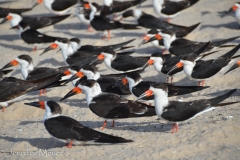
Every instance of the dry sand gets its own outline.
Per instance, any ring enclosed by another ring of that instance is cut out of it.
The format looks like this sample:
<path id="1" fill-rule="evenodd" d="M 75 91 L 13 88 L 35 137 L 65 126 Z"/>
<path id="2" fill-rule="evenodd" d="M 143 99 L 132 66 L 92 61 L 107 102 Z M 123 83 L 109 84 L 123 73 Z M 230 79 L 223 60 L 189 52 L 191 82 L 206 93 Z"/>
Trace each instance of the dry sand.
<path id="1" fill-rule="evenodd" d="M 191 121 L 180 124 L 179 132 L 175 134 L 171 134 L 171 124 L 157 120 L 157 116 L 146 118 L 137 118 L 117 120 L 115 129 L 110 127 L 110 121 L 103 132 L 134 140 L 134 143 L 112 145 L 92 144 L 81 146 L 75 146 L 71 149 L 67 149 L 64 144 L 50 136 L 46 130 L 42 122 L 44 112 L 45 111 L 24 105 L 25 102 L 43 100 L 53 100 L 58 101 L 73 87 L 70 83 L 67 87 L 59 88 L 48 91 L 46 96 L 39 97 L 37 93 L 33 93 L 27 96 L 25 100 L 13 104 L 7 108 L 5 113 L 0 112 L 0 151 L 0 159 L 41 159 L 45 158 L 54 159 L 155 159 L 240 159 L 240 127 L 238 126 L 240 121 L 240 109 L 238 104 L 220 108 L 202 115 Z M 206 41 L 227 38 L 239 35 L 238 25 L 234 18 L 229 16 L 221 19 L 216 12 L 229 9 L 235 2 L 234 0 L 201 0 L 197 4 L 186 10 L 179 16 L 170 22 L 183 25 L 191 25 L 199 22 L 203 22 L 197 29 L 186 37 L 196 41 Z M 72 17 L 56 25 L 43 29 L 39 30 L 50 35 L 66 37 L 76 37 L 81 38 L 83 44 L 91 44 L 102 45 L 113 44 L 134 38 L 138 39 L 131 44 L 138 46 L 141 40 L 140 38 L 146 31 L 146 29 L 131 31 L 123 31 L 121 30 L 113 31 L 111 41 L 100 40 L 102 33 L 90 33 L 86 32 L 87 26 L 80 23 L 77 17 Z M 0 26 L 0 66 L 4 65 L 21 54 L 29 54 L 34 60 L 35 66 L 57 67 L 64 65 L 61 53 L 51 52 L 39 57 L 42 49 L 35 52 L 29 52 L 33 48 L 23 42 L 13 30 L 9 30 L 9 23 Z M 60 103 L 63 110 L 63 114 L 74 118 L 83 124 L 100 131 L 100 127 L 103 123 L 103 119 L 96 116 L 89 110 L 85 102 L 85 96 L 82 94 L 70 98 Z M 208 98 L 222 94 L 222 90 L 235 88 L 239 88 L 240 82 L 239 69 L 224 76 L 221 73 L 206 83 L 210 88 L 197 93 L 170 98 L 177 99 L 181 98 L 185 101 L 197 99 Z M 166 77 L 156 72 L 153 67 L 149 67 L 141 76 L 146 80 L 164 81 Z M 149 55 L 158 49 L 149 44 L 137 49 L 135 55 Z M 188 80 L 184 75 L 175 78 L 173 81 L 180 85 L 197 85 L 197 82 Z M 33 11 L 25 13 L 24 15 L 45 15 L 50 13 L 42 6 L 37 6 Z M 29 0 L 19 1 L 9 5 L 4 5 L 11 7 L 23 7 L 31 6 Z M 150 0 L 142 5 L 142 9 L 148 13 L 155 14 Z M 226 100 L 226 102 L 239 101 L 240 92 L 238 90 L 232 97 Z M 22 78 L 19 65 L 9 76 Z M 113 73 L 103 65 L 100 65 L 101 74 Z M 216 54 L 207 58 L 213 58 L 226 52 L 232 48 L 227 48 Z M 240 43 L 239 39 L 232 42 L 236 44 Z M 205 11 L 213 12 L 208 14 L 202 15 Z M 10 152 L 18 152 L 23 155 L 18 155 Z M 229 119 L 226 119 L 227 116 L 233 116 Z M 128 99 L 134 99 L 130 95 Z"/>

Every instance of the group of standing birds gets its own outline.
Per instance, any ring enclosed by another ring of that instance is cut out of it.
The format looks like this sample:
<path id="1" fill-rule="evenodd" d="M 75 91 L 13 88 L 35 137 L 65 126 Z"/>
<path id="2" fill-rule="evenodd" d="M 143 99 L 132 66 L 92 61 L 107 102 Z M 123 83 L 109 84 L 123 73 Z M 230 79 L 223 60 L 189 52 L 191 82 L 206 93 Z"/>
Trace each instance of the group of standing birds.
<path id="1" fill-rule="evenodd" d="M 221 95 L 210 99 L 201 99 L 187 102 L 177 101 L 169 101 L 168 97 L 181 95 L 201 91 L 211 86 L 204 86 L 204 82 L 228 67 L 226 74 L 240 66 L 240 62 L 238 52 L 240 45 L 228 45 L 226 44 L 239 38 L 238 36 L 216 41 L 205 41 L 201 42 L 188 40 L 185 37 L 201 24 L 197 23 L 187 26 L 170 23 L 170 19 L 174 18 L 186 9 L 197 3 L 200 0 L 151 0 L 156 16 L 152 15 L 141 10 L 139 6 L 143 5 L 146 0 L 129 0 L 125 1 L 103 0 L 103 4 L 93 3 L 82 0 L 37 0 L 31 7 L 19 9 L 0 8 L 1 25 L 8 20 L 12 29 L 17 29 L 20 37 L 25 43 L 34 45 L 34 52 L 38 45 L 48 45 L 41 55 L 52 50 L 60 49 L 65 65 L 59 68 L 35 67 L 33 59 L 27 54 L 16 56 L 0 69 L 0 104 L 2 111 L 12 103 L 19 101 L 28 93 L 40 90 L 40 95 L 46 94 L 46 88 L 65 87 L 70 81 L 74 87 L 60 100 L 65 100 L 70 97 L 81 93 L 85 94 L 88 107 L 94 114 L 105 119 L 102 129 L 106 128 L 107 119 L 111 119 L 113 128 L 116 119 L 145 117 L 156 116 L 173 124 L 171 133 L 178 132 L 178 123 L 190 120 L 203 113 L 214 109 L 219 106 L 229 105 L 239 102 L 220 103 L 235 93 L 236 89 L 232 89 Z M 146 56 L 131 56 L 136 51 L 128 50 L 134 48 L 130 44 L 134 39 L 116 44 L 102 46 L 82 45 L 80 38 L 55 37 L 41 33 L 38 29 L 59 23 L 70 17 L 73 10 L 82 23 L 88 25 L 88 32 L 103 31 L 106 38 L 111 39 L 110 31 L 115 29 L 128 30 L 138 30 L 145 28 L 149 30 L 145 35 L 139 47 L 151 42 L 156 47 L 161 48 L 157 51 Z M 44 116 L 44 124 L 48 132 L 54 137 L 66 143 L 67 147 L 71 148 L 73 144 L 77 144 L 88 141 L 103 143 L 125 143 L 134 141 L 99 132 L 83 125 L 70 117 L 63 116 L 60 105 L 54 101 L 41 101 L 39 102 L 30 102 L 25 104 L 46 110 Z M 153 65 L 156 71 L 167 75 L 167 82 L 145 81 L 140 75 L 149 65 Z M 191 79 L 199 82 L 198 86 L 181 86 L 172 84 L 173 77 L 183 72 Z M 24 12 L 32 10 L 42 3 L 55 16 L 24 16 Z M 6 69 L 17 65 L 21 66 L 21 73 L 24 80 L 11 77 L 4 76 L 13 70 Z M 202 59 L 215 53 L 214 48 L 233 47 L 226 53 L 213 59 Z M 236 3 L 229 11 L 221 12 L 221 16 L 232 12 L 240 24 L 240 4 Z M 115 74 L 102 74 L 96 65 L 104 64 Z M 136 21 L 132 23 L 124 23 L 120 21 L 132 16 Z M 138 100 L 129 100 L 123 96 L 133 94 Z"/>

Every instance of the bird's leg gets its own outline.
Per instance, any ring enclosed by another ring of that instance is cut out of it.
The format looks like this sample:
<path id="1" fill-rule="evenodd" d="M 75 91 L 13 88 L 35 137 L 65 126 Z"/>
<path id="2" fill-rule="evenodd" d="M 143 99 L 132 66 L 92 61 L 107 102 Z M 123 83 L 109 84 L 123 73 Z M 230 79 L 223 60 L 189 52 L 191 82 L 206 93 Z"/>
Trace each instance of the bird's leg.
<path id="1" fill-rule="evenodd" d="M 112 124 L 111 128 L 112 127 L 116 126 L 115 125 L 115 121 L 113 119 Z"/>
<path id="2" fill-rule="evenodd" d="M 170 82 L 169 81 L 169 77 L 166 78 L 166 83 Z"/>
<path id="3" fill-rule="evenodd" d="M 37 46 L 34 46 L 33 50 L 32 48 L 32 52 L 36 51 L 37 50 Z"/>
<path id="4" fill-rule="evenodd" d="M 166 49 L 163 49 L 162 51 L 162 55 L 163 53 L 164 55 L 169 53 L 170 52 Z"/>
<path id="5" fill-rule="evenodd" d="M 178 125 L 179 124 L 175 123 L 173 124 L 172 125 L 172 133 L 171 131 L 172 135 L 174 132 L 175 127 L 176 129 L 175 133 L 178 132 Z"/>
<path id="6" fill-rule="evenodd" d="M 171 84 L 173 81 L 173 77 L 171 77 Z"/>
<path id="7" fill-rule="evenodd" d="M 198 86 L 204 86 L 204 81 L 205 80 L 201 81 L 198 82 Z"/>
<path id="8" fill-rule="evenodd" d="M 39 96 L 42 96 L 46 94 L 46 89 L 41 89 L 40 92 Z"/>
<path id="9" fill-rule="evenodd" d="M 102 127 L 101 126 L 101 130 L 104 130 L 106 126 L 107 122 L 106 120 L 105 120 Z"/>
<path id="10" fill-rule="evenodd" d="M 5 112 L 5 107 L 2 106 L 2 112 Z"/>
<path id="11" fill-rule="evenodd" d="M 66 144 L 67 148 L 72 148 L 73 140 L 71 140 L 69 144 L 67 142 Z"/>
<path id="12" fill-rule="evenodd" d="M 90 32 L 93 32 L 94 31 L 91 25 L 88 25 L 88 30 L 86 31 Z"/>
<path id="13" fill-rule="evenodd" d="M 110 30 L 108 30 L 108 40 L 110 40 Z"/>

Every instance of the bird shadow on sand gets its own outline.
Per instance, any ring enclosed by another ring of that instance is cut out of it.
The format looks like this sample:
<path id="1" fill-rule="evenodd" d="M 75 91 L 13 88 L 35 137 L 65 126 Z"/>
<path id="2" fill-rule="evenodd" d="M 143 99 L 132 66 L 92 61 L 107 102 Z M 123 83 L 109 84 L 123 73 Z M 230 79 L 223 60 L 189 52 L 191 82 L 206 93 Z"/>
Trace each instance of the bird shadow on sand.
<path id="1" fill-rule="evenodd" d="M 96 35 L 100 34 L 98 32 L 94 32 L 89 34 L 80 34 L 72 33 L 68 31 L 60 31 L 63 33 L 71 37 L 74 37 L 83 39 L 87 38 L 85 39 L 100 39 L 100 37 L 96 36 Z"/>
<path id="2" fill-rule="evenodd" d="M 50 59 L 45 59 L 39 62 L 36 66 L 42 66 L 46 64 L 52 64 L 54 66 L 63 66 L 66 64 L 63 62 L 61 62 L 53 58 L 48 58 Z"/>
<path id="3" fill-rule="evenodd" d="M 115 127 L 110 127 L 112 126 L 112 122 L 111 120 L 107 120 L 107 122 L 106 129 L 119 130 L 130 130 L 134 132 L 160 132 L 169 133 L 170 130 L 171 132 L 172 124 L 168 123 L 160 123 L 156 121 L 148 122 L 131 122 L 133 123 L 125 122 L 119 122 L 117 119 L 115 122 Z M 91 128 L 100 128 L 103 124 L 103 122 L 95 121 L 81 121 L 81 123 Z M 155 119 L 155 118 L 156 117 L 152 118 Z"/>
<path id="4" fill-rule="evenodd" d="M 30 52 L 31 50 L 31 49 L 26 47 L 14 45 L 15 44 L 9 44 L 11 45 L 7 44 L 0 43 L 0 46 L 4 46 L 2 47 L 7 48 L 19 51 L 25 51 Z"/>
<path id="5" fill-rule="evenodd" d="M 16 34 L 13 34 L 9 35 L 0 35 L 0 39 L 6 41 L 11 41 L 12 42 L 14 40 L 19 39 L 19 36 Z M 12 45 L 12 44 L 11 43 L 11 45 Z"/>
<path id="6" fill-rule="evenodd" d="M 62 142 L 55 140 L 57 139 L 51 138 L 18 138 L 7 136 L 0 136 L 0 139 L 6 140 L 6 141 L 15 143 L 22 142 L 28 142 L 31 146 L 36 147 L 39 149 L 47 149 L 58 148 L 62 148 L 65 144 Z"/>
<path id="7" fill-rule="evenodd" d="M 132 32 L 124 32 L 124 29 L 123 31 L 117 32 L 113 32 L 114 37 L 133 37 L 138 38 L 139 36 L 139 38 L 143 36 L 143 33 L 139 32 L 141 33 L 137 32 L 137 30 L 132 30 Z"/>
<path id="8" fill-rule="evenodd" d="M 46 149 L 63 148 L 65 147 L 65 143 L 62 142 L 57 140 L 54 138 L 18 138 L 7 136 L 0 136 L 0 139 L 6 140 L 6 141 L 15 143 L 18 142 L 28 142 L 30 145 L 39 149 L 44 149 L 42 152 L 43 155 Z M 94 144 L 87 144 L 77 145 L 73 145 L 74 149 L 76 147 L 93 146 L 114 145 L 112 144 L 106 144 L 100 143 L 96 143 Z M 41 152 L 38 150 L 37 150 L 37 152 Z M 23 150 L 22 152 L 24 152 Z M 8 153 L 7 151 L 6 153 Z M 38 153 L 40 154 L 42 153 Z M 10 152 L 9 153 L 10 155 Z"/>
<path id="9" fill-rule="evenodd" d="M 146 46 L 148 47 L 144 46 L 142 46 L 138 47 L 137 45 L 136 49 L 136 53 L 146 53 L 150 55 L 155 52 L 161 52 L 161 49 L 153 46 Z"/>
<path id="10" fill-rule="evenodd" d="M 79 23 L 66 23 L 68 24 L 64 23 L 66 24 L 60 24 L 54 25 L 54 29 L 63 30 L 69 29 L 74 30 L 80 30 L 78 31 L 82 30 L 86 30 L 87 32 L 87 25 L 86 25 Z"/>
<path id="11" fill-rule="evenodd" d="M 200 30 L 202 30 L 206 28 L 216 28 L 217 29 L 222 27 L 226 28 L 239 30 L 239 26 L 237 22 L 229 22 L 231 23 L 218 24 L 214 25 L 206 24 L 201 25 Z"/>

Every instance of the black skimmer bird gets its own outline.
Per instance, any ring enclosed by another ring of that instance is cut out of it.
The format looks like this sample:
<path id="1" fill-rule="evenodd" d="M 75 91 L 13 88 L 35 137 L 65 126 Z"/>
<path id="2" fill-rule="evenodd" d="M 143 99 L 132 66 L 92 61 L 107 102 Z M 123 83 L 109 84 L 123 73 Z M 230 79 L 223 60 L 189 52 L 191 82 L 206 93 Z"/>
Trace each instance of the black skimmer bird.
<path id="1" fill-rule="evenodd" d="M 94 80 L 86 80 L 81 82 L 78 86 L 65 95 L 61 100 L 63 100 L 74 95 L 82 93 L 86 94 L 86 98 L 87 104 L 92 112 L 101 117 L 105 118 L 114 119 L 124 118 L 145 117 L 152 116 L 156 115 L 154 107 L 141 103 L 128 100 L 116 94 L 102 92 L 101 89 L 100 85 Z M 102 128 L 103 129 L 105 128 L 107 121 L 106 123 L 106 119 Z M 113 128 L 114 126 L 114 120 L 112 126 Z"/>
<path id="2" fill-rule="evenodd" d="M 7 108 L 9 105 L 9 104 L 22 100 L 25 95 L 31 92 L 32 92 L 46 88 L 50 88 L 60 86 L 62 86 L 61 82 L 58 80 L 62 78 L 57 75 L 51 75 L 51 76 L 36 80 L 32 81 L 28 80 L 23 80 L 12 77 L 8 77 L 2 78 L 2 80 L 0 82 L 0 89 L 1 87 L 0 94 L 0 105 L 2 108 L 3 113 L 6 106 Z"/>
<path id="3" fill-rule="evenodd" d="M 158 18 L 144 12 L 138 9 L 134 9 L 136 10 L 129 10 L 123 13 L 122 16 L 124 18 L 130 17 L 131 16 L 135 18 L 138 23 L 138 25 L 146 28 L 153 29 L 169 29 L 173 30 L 176 34 L 177 37 L 184 37 L 194 30 L 200 23 L 198 23 L 188 27 L 184 26 L 182 26 L 170 23 L 163 21 Z"/>
<path id="4" fill-rule="evenodd" d="M 67 148 L 72 148 L 72 145 L 75 144 L 77 145 L 82 144 L 86 142 L 91 141 L 99 143 L 124 143 L 133 142 L 132 140 L 128 140 L 123 138 L 110 135 L 96 131 L 88 127 L 83 125 L 79 122 L 71 117 L 65 116 L 62 115 L 62 110 L 59 104 L 54 101 L 39 101 L 41 102 L 37 102 L 25 103 L 25 105 L 28 105 L 40 108 L 46 110 L 44 116 L 44 125 L 49 134 L 55 138 L 66 143 Z"/>
<path id="5" fill-rule="evenodd" d="M 225 74 L 226 74 L 231 71 L 235 69 L 240 67 L 240 60 L 238 60 Z"/>
<path id="6" fill-rule="evenodd" d="M 81 41 L 77 38 L 73 38 L 69 40 L 70 39 L 64 38 L 60 38 L 53 43 L 41 53 L 41 55 L 51 50 L 55 49 L 59 47 L 61 48 L 64 61 L 67 65 L 75 65 L 79 64 L 81 66 L 89 64 L 95 59 L 96 59 L 97 55 L 103 51 L 110 49 L 112 49 L 117 50 L 115 49 L 122 50 L 127 48 L 131 48 L 133 46 L 124 46 L 126 45 L 134 40 L 134 39 L 122 43 L 106 46 L 98 46 L 86 45 L 82 46 L 81 43 Z M 132 51 L 130 52 L 119 52 L 116 54 L 132 53 Z M 94 64 L 98 64 L 102 62 L 103 61 L 95 61 Z"/>
<path id="7" fill-rule="evenodd" d="M 171 54 L 163 54 L 160 52 L 157 52 L 153 53 L 148 61 L 144 66 L 143 68 L 145 68 L 148 66 L 153 65 L 156 71 L 160 72 L 158 73 L 168 74 L 166 75 L 171 77 L 168 77 L 167 78 L 166 82 L 168 83 L 172 83 L 173 79 L 173 76 L 183 71 L 183 67 L 176 68 L 174 71 L 169 74 L 170 70 L 181 60 L 182 56 L 175 56 Z M 205 50 L 208 46 L 210 42 L 208 42 L 201 48 L 199 50 L 192 53 L 191 54 L 198 56 L 202 53 L 201 58 L 205 57 L 218 51 L 214 51 L 206 54 L 202 54 Z M 170 80 L 168 79 L 170 78 Z"/>
<path id="8" fill-rule="evenodd" d="M 76 7 L 81 4 L 79 4 L 79 0 L 37 0 L 34 5 L 34 7 L 38 5 L 43 3 L 46 8 L 51 12 L 57 15 L 65 15 L 70 12 L 72 8 Z"/>
<path id="9" fill-rule="evenodd" d="M 11 27 L 15 27 L 16 26 L 20 23 L 22 22 L 29 26 L 29 28 L 35 30 L 46 27 L 52 25 L 53 25 L 69 17 L 70 15 L 70 14 L 62 16 L 58 16 L 44 17 L 30 17 L 26 16 L 22 17 L 20 14 L 14 13 L 10 13 L 2 20 L 1 24 L 2 24 L 7 21 L 11 21 L 10 22 Z"/>
<path id="10" fill-rule="evenodd" d="M 128 84 L 129 85 L 129 89 L 134 96 L 138 97 L 148 90 L 150 86 L 157 83 L 158 82 L 148 81 L 144 81 L 138 73 L 131 73 L 126 75 L 126 77 L 122 79 L 122 83 L 126 85 Z M 209 87 L 195 86 L 177 86 L 170 84 L 165 83 L 166 86 L 167 84 L 168 90 L 168 97 L 176 96 L 180 95 L 187 94 L 195 92 L 208 88 Z M 150 96 L 148 97 L 143 98 L 143 100 L 154 100 L 154 96 Z"/>
<path id="11" fill-rule="evenodd" d="M 165 49 L 164 53 L 168 53 L 169 52 L 172 54 L 177 56 L 184 55 L 191 53 L 197 50 L 209 42 L 197 42 L 191 41 L 187 39 L 181 38 L 177 38 L 175 32 L 170 29 L 166 29 L 166 30 L 161 31 L 157 34 L 154 37 L 150 38 L 148 42 L 154 41 L 155 40 L 159 40 L 163 39 L 163 43 L 165 47 Z M 209 44 L 207 49 L 206 51 L 219 47 L 231 47 L 234 45 L 223 45 L 236 39 L 240 37 L 239 36 L 235 36 L 237 37 L 234 37 L 222 40 L 214 41 Z"/>
<path id="12" fill-rule="evenodd" d="M 108 18 L 102 15 L 95 15 L 95 14 L 97 11 L 97 7 L 96 3 L 89 3 L 89 7 L 91 8 L 90 19 L 90 23 L 93 28 L 98 31 L 104 31 L 104 36 L 108 35 L 107 36 L 108 40 L 110 39 L 110 30 L 119 29 L 139 29 L 138 27 L 139 25 L 134 24 L 130 24 L 120 23 L 119 21 L 115 21 L 111 20 Z M 106 32 L 107 30 L 107 34 Z"/>
<path id="13" fill-rule="evenodd" d="M 168 88 L 169 87 L 164 84 L 160 83 L 153 84 L 146 92 L 141 95 L 138 99 L 140 99 L 144 97 L 148 97 L 154 95 L 154 99 L 156 112 L 159 118 L 167 121 L 173 123 L 172 128 L 172 133 L 177 132 L 178 130 L 178 123 L 187 121 L 195 118 L 203 113 L 213 110 L 217 107 L 231 104 L 238 103 L 238 102 L 227 103 L 223 104 L 218 104 L 220 103 L 232 95 L 236 90 L 236 89 L 231 90 L 224 94 L 220 96 L 214 98 L 208 99 L 203 99 L 187 102 L 173 101 L 169 101 L 168 98 Z"/>
<path id="14" fill-rule="evenodd" d="M 52 75 L 61 74 L 62 74 L 62 80 L 64 80 L 70 78 L 70 72 L 65 71 L 70 67 L 67 67 L 54 68 L 40 67 L 34 67 L 33 63 L 33 59 L 28 55 L 21 55 L 19 56 L 4 66 L 2 69 L 5 69 L 14 66 L 21 65 L 21 72 L 24 79 L 25 80 L 32 80 L 32 81 L 48 77 Z M 40 95 L 43 95 L 43 92 L 46 92 L 42 90 L 41 89 Z"/>
<path id="15" fill-rule="evenodd" d="M 191 79 L 199 81 L 199 85 L 204 85 L 204 80 L 210 79 L 212 77 L 218 73 L 231 63 L 232 60 L 239 57 L 239 55 L 234 57 L 233 56 L 239 49 L 240 48 L 240 44 L 225 54 L 215 59 L 208 60 L 202 61 L 204 60 L 197 60 L 202 56 L 198 56 L 193 54 L 185 55 L 181 58 L 180 62 L 176 64 L 170 72 L 171 73 L 176 68 L 178 68 L 183 67 L 184 73 Z"/>
<path id="16" fill-rule="evenodd" d="M 94 31 L 90 24 L 90 17 L 91 9 L 86 9 L 83 7 L 77 7 L 75 13 L 76 11 L 76 14 L 79 20 L 83 23 L 87 25 L 88 25 L 88 32 L 92 32 Z"/>
<path id="17" fill-rule="evenodd" d="M 0 18 L 4 18 L 5 17 L 10 13 L 14 13 L 21 14 L 25 12 L 31 11 L 32 10 L 34 6 L 30 8 L 21 8 L 17 9 L 5 8 L 0 7 Z"/>
<path id="18" fill-rule="evenodd" d="M 49 51 L 50 50 L 56 49 L 56 48 L 60 47 L 60 48 L 62 52 L 63 58 L 66 65 L 79 65 L 81 66 L 89 64 L 93 62 L 96 58 L 99 52 L 95 53 L 93 53 L 85 51 L 74 51 L 71 44 L 70 43 L 69 39 L 65 38 L 60 38 L 58 39 L 48 47 L 45 49 L 41 55 Z M 94 64 L 98 64 L 103 62 L 102 61 L 95 61 Z"/>
<path id="19" fill-rule="evenodd" d="M 37 46 L 41 46 L 45 44 L 51 43 L 57 40 L 60 37 L 55 37 L 46 35 L 35 30 L 29 28 L 28 24 L 24 23 L 25 22 L 21 22 L 16 26 L 11 28 L 16 29 L 18 29 L 18 32 L 20 37 L 25 43 L 29 44 L 34 45 L 34 47 L 32 51 L 36 51 L 37 47 Z"/>
<path id="20" fill-rule="evenodd" d="M 99 83 L 102 92 L 114 93 L 120 95 L 127 95 L 131 94 L 128 87 L 125 85 L 121 85 L 121 77 L 122 77 L 126 76 L 121 74 L 117 75 L 118 74 L 110 75 L 100 75 L 100 74 L 96 66 L 94 65 L 87 65 L 83 67 L 71 78 L 68 80 L 70 81 L 74 80 L 76 78 L 81 79 L 74 85 L 76 86 L 81 82 L 83 77 L 85 76 L 87 77 L 83 79 L 92 79 Z"/>
<path id="21" fill-rule="evenodd" d="M 143 39 L 141 43 L 140 42 L 139 47 L 144 44 L 147 43 L 148 43 L 149 40 L 157 34 L 159 34 L 157 33 L 161 30 L 155 29 L 151 29 L 141 38 Z M 163 43 L 163 39 L 159 40 L 156 39 L 156 40 L 151 41 L 152 45 L 159 48 L 163 50 L 164 48 L 165 50 L 165 47 Z"/>
<path id="22" fill-rule="evenodd" d="M 180 14 L 181 12 L 182 11 L 188 8 L 199 1 L 200 0 L 180 0 L 176 1 L 172 0 L 153 0 L 153 7 L 156 13 L 160 16 L 164 18 L 169 22 L 170 18 L 173 18 Z"/>
<path id="23" fill-rule="evenodd" d="M 93 61 L 94 62 L 97 60 L 102 61 L 104 61 L 105 64 L 108 68 L 117 73 L 124 73 L 136 71 L 142 71 L 144 70 L 144 66 L 147 62 L 150 57 L 149 56 L 143 57 L 133 57 L 129 55 L 119 55 L 114 51 L 112 49 L 108 49 L 110 50 L 105 51 L 98 55 L 96 60 Z"/>

